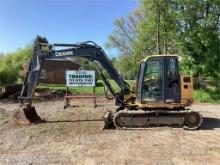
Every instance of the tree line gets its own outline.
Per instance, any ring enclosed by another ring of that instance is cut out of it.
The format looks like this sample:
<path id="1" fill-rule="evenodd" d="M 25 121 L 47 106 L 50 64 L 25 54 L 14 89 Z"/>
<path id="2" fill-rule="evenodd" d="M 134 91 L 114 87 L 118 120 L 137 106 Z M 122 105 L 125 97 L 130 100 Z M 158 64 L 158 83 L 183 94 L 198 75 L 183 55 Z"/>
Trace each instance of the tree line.
<path id="1" fill-rule="evenodd" d="M 23 47 L 25 48 L 20 48 L 17 50 L 11 53 L 3 54 L 5 53 L 0 53 L 0 88 L 1 86 L 10 85 L 16 83 L 22 83 L 25 76 L 28 65 L 29 60 L 30 61 L 33 51 L 33 42 Z M 36 42 L 48 42 L 46 38 L 41 36 L 37 35 L 35 39 Z"/>
<path id="2" fill-rule="evenodd" d="M 189 74 L 195 77 L 203 76 L 208 77 L 219 78 L 220 68 L 220 0 L 163 0 L 144 0 L 140 2 L 139 7 L 133 11 L 127 16 L 116 19 L 114 23 L 115 27 L 114 31 L 109 36 L 108 43 L 105 45 L 109 48 L 116 48 L 120 50 L 121 54 L 118 59 L 114 59 L 116 65 L 123 75 L 128 79 L 133 79 L 137 72 L 137 67 L 141 60 L 142 59 L 149 55 L 156 54 L 178 54 L 181 58 L 181 71 L 185 74 Z"/>
<path id="3" fill-rule="evenodd" d="M 116 58 L 111 59 L 112 62 L 125 79 L 135 79 L 140 61 L 148 55 L 159 54 L 177 54 L 182 58 L 181 63 L 181 72 L 185 74 L 189 74 L 195 77 L 203 76 L 204 77 L 210 77 L 219 80 L 220 72 L 220 0 L 165 0 L 145 0 L 140 1 L 139 6 L 135 9 L 127 16 L 119 18 L 114 21 L 114 29 L 110 35 L 106 44 L 106 48 L 117 48 L 121 54 Z M 32 47 L 31 44 L 25 47 L 7 55 L 0 54 L 0 85 L 11 84 L 22 80 L 23 75 L 20 75 L 23 66 L 30 58 L 32 54 Z M 85 68 L 90 67 L 91 64 L 84 60 L 81 60 Z M 42 39 L 47 42 L 46 38 L 38 36 L 38 39 Z"/>
<path id="4" fill-rule="evenodd" d="M 10 53 L 5 54 L 1 53 L 0 56 L 0 86 L 9 85 L 9 84 L 13 84 L 16 82 L 21 82 L 23 78 L 23 76 L 21 72 L 22 71 L 24 66 L 29 60 L 32 54 L 32 47 L 31 45 L 27 45 L 25 48 L 19 49 L 17 51 Z"/>

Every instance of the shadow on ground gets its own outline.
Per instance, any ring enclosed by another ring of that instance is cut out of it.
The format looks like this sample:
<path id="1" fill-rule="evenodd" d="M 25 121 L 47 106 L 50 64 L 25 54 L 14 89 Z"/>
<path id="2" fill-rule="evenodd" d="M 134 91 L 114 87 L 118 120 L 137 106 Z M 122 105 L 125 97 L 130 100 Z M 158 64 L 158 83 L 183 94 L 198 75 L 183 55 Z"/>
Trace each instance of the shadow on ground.
<path id="1" fill-rule="evenodd" d="M 207 117 L 203 117 L 203 121 L 202 125 L 200 129 L 203 130 L 212 130 L 216 128 L 220 128 L 220 119 L 218 118 Z"/>
<path id="2" fill-rule="evenodd" d="M 74 122 L 72 123 L 77 122 L 91 122 L 89 121 L 93 122 L 98 121 L 103 121 L 103 119 L 93 119 L 89 120 L 91 119 L 87 119 L 85 120 L 61 120 L 49 121 L 45 121 L 42 123 L 57 123 L 70 122 Z"/>
<path id="3" fill-rule="evenodd" d="M 216 128 L 220 128 L 220 120 L 219 118 L 205 117 L 204 116 L 202 126 L 198 129 L 203 130 L 214 130 Z M 73 123 L 78 122 L 89 122 L 104 121 L 103 119 L 88 119 L 84 120 L 58 120 L 50 121 L 45 120 L 41 123 L 58 123 L 73 122 Z M 179 126 L 171 126 L 170 127 L 176 128 Z M 129 130 L 131 129 L 126 129 Z M 132 128 L 131 130 L 133 130 Z"/>

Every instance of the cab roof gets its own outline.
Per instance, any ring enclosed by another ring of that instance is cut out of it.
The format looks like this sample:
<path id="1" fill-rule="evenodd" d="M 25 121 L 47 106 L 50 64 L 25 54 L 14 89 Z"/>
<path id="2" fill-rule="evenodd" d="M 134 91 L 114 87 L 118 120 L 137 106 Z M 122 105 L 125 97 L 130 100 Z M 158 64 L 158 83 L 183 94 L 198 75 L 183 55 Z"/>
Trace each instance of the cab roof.
<path id="1" fill-rule="evenodd" d="M 141 62 L 145 62 L 149 59 L 153 57 L 177 57 L 178 59 L 178 55 L 174 54 L 173 55 L 171 54 L 167 54 L 165 55 L 150 55 L 145 58 L 142 60 L 141 61 Z"/>

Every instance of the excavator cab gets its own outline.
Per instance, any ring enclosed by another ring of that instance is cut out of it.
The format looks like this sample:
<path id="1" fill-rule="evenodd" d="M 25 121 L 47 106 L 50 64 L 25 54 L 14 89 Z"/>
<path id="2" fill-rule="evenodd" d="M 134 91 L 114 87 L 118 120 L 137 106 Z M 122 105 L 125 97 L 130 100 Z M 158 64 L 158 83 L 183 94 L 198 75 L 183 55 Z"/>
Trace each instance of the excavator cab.
<path id="1" fill-rule="evenodd" d="M 114 115 L 113 121 L 116 128 L 122 129 L 127 128 L 143 128 L 151 126 L 168 125 L 177 125 L 182 126 L 187 129 L 192 130 L 199 128 L 202 122 L 202 117 L 200 113 L 186 109 L 184 108 L 192 104 L 192 80 L 191 76 L 181 76 L 179 73 L 178 55 L 152 55 L 141 61 L 139 69 L 138 77 L 136 85 L 136 99 L 135 104 L 136 111 L 128 109 L 122 110 L 118 112 Z"/>
<path id="2" fill-rule="evenodd" d="M 172 55 L 170 56 L 154 55 L 142 60 L 139 69 L 137 84 L 137 94 L 136 101 L 142 104 L 157 103 L 179 103 L 180 101 L 180 77 L 179 73 L 178 60 L 177 56 Z"/>

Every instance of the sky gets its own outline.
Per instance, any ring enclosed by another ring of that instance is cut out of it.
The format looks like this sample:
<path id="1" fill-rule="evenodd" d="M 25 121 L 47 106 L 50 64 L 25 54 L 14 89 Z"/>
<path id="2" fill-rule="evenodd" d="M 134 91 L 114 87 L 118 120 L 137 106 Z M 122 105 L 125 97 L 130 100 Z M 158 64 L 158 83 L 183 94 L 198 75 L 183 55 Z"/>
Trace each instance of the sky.
<path id="1" fill-rule="evenodd" d="M 104 48 L 105 43 L 108 41 L 108 36 L 114 29 L 114 25 L 113 23 L 116 18 L 127 16 L 130 12 L 138 6 L 138 0 L 0 0 L 0 52 L 7 53 L 23 47 L 32 41 L 38 34 L 47 38 L 50 43 L 72 43 L 89 40 L 94 41 Z M 113 49 L 114 50 L 106 50 L 110 56 L 117 56 L 119 52 Z"/>

